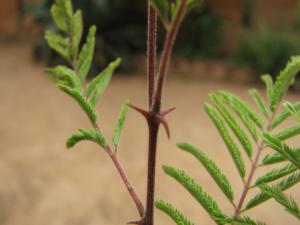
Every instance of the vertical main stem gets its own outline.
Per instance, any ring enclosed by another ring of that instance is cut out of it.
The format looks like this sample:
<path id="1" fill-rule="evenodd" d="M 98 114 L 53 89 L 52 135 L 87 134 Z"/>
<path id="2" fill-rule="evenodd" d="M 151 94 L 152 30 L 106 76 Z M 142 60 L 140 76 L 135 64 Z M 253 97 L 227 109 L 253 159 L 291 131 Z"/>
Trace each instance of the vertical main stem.
<path id="1" fill-rule="evenodd" d="M 147 45 L 147 64 L 148 84 L 148 90 L 149 108 L 152 104 L 153 100 L 153 94 L 155 89 L 155 85 L 156 65 L 156 60 L 157 56 L 156 52 L 157 36 L 157 15 L 156 11 L 149 1 L 148 12 L 148 31 L 147 38 L 148 36 Z"/>
<path id="2" fill-rule="evenodd" d="M 159 127 L 159 123 L 156 118 L 156 114 L 152 114 L 154 115 L 151 115 L 148 121 L 149 131 L 148 155 L 148 166 L 147 187 L 147 195 L 146 212 L 143 225 L 153 225 L 154 200 L 155 186 L 156 163 L 157 141 L 158 131 Z"/>

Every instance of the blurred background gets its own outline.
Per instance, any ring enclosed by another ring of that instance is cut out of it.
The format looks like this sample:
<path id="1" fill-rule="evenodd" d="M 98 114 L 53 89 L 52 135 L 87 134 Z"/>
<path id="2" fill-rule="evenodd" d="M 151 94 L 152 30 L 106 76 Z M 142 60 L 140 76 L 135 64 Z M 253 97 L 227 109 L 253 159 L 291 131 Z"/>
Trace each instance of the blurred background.
<path id="1" fill-rule="evenodd" d="M 53 0 L 2 0 L 0 7 L 0 175 L 0 225 L 102 225 L 123 224 L 138 217 L 130 199 L 108 157 L 93 144 L 83 143 L 71 151 L 66 151 L 64 145 L 66 138 L 79 128 L 89 127 L 89 123 L 75 103 L 59 91 L 48 79 L 43 71 L 45 67 L 64 62 L 55 53 L 48 48 L 44 39 L 44 30 L 55 28 L 50 17 L 49 10 Z M 173 137 L 168 141 L 164 132 L 160 133 L 158 163 L 157 195 L 173 203 L 177 206 L 197 224 L 213 224 L 200 206 L 178 185 L 163 174 L 160 168 L 164 163 L 188 170 L 205 189 L 221 202 L 225 199 L 211 179 L 193 159 L 176 149 L 175 142 L 188 141 L 207 151 L 209 155 L 222 165 L 222 169 L 228 174 L 231 182 L 239 194 L 242 187 L 225 147 L 213 125 L 202 109 L 202 103 L 208 100 L 208 93 L 222 89 L 234 92 L 249 100 L 247 90 L 253 86 L 263 91 L 260 79 L 260 74 L 269 73 L 275 77 L 291 56 L 300 53 L 300 0 L 294 0 L 207 0 L 205 4 L 194 9 L 184 22 L 176 43 L 165 92 L 164 107 L 178 107 L 169 119 Z M 75 8 L 82 8 L 86 31 L 90 25 L 96 24 L 98 28 L 96 49 L 93 67 L 89 77 L 95 75 L 115 58 L 121 56 L 123 63 L 100 102 L 101 124 L 107 137 L 110 136 L 122 102 L 130 98 L 134 104 L 142 107 L 146 107 L 146 81 L 145 77 L 146 65 L 146 14 L 147 4 L 145 0 L 90 0 L 73 0 Z M 147 130 L 143 118 L 130 111 L 123 137 L 119 157 L 139 194 L 145 199 L 146 155 Z M 299 223 L 270 201 L 265 206 L 259 207 L 248 214 L 273 225 L 289 224 L 294 225 Z M 297 101 L 300 96 L 300 80 L 298 79 L 287 97 L 292 101 Z M 167 225 L 173 224 L 164 214 L 157 212 L 156 224 Z M 159 53 L 165 33 L 160 25 L 159 32 Z M 290 191 L 300 203 L 300 193 L 294 188 Z M 230 204 L 224 203 L 223 210 L 228 213 L 233 212 Z M 299 138 L 291 141 L 295 145 L 299 144 Z"/>

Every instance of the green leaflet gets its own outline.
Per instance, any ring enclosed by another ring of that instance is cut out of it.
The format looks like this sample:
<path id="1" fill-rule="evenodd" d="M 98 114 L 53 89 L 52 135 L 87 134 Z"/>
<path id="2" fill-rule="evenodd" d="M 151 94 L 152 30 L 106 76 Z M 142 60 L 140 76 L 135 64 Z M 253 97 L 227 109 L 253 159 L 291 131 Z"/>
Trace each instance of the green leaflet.
<path id="1" fill-rule="evenodd" d="M 274 135 L 274 137 L 282 141 L 283 141 L 298 135 L 300 134 L 300 124 L 295 124 L 297 125 L 294 125 L 284 129 L 284 130 Z"/>
<path id="2" fill-rule="evenodd" d="M 274 128 L 291 116 L 291 115 L 290 111 L 285 108 L 284 110 L 277 114 L 273 120 L 272 120 L 271 124 L 271 128 Z M 296 102 L 298 103 L 293 104 L 293 108 L 296 112 L 300 112 L 300 102 Z"/>
<path id="3" fill-rule="evenodd" d="M 82 108 L 85 111 L 93 125 L 95 125 L 97 120 L 97 113 L 95 109 L 89 102 L 82 94 L 79 90 L 70 88 L 70 87 L 64 85 L 58 84 L 58 87 L 63 91 L 75 99 Z"/>
<path id="4" fill-rule="evenodd" d="M 284 206 L 286 211 L 293 215 L 300 220 L 300 211 L 298 206 L 295 201 L 292 197 L 285 194 L 279 189 L 281 188 L 265 185 L 265 184 L 260 186 L 261 190 L 267 195 L 270 196 L 275 199 L 275 201 Z"/>
<path id="5" fill-rule="evenodd" d="M 77 58 L 78 50 L 80 42 L 82 38 L 83 27 L 82 14 L 80 10 L 79 10 L 72 16 L 71 21 L 70 27 L 71 29 L 71 37 L 72 35 L 71 42 L 71 51 L 73 58 L 73 59 Z"/>
<path id="6" fill-rule="evenodd" d="M 71 62 L 71 58 L 69 52 L 69 45 L 70 47 L 69 41 L 67 38 L 63 38 L 63 37 L 50 31 L 46 31 L 45 34 L 45 39 L 47 40 L 49 47 L 56 51 L 59 54 L 63 57 L 69 62 Z"/>
<path id="7" fill-rule="evenodd" d="M 95 106 L 98 100 L 98 99 L 104 91 L 108 85 L 110 81 L 114 70 L 120 65 L 121 61 L 122 60 L 118 58 L 118 59 L 108 65 L 108 67 L 106 68 L 86 86 L 86 91 L 88 98 L 93 106 Z"/>
<path id="8" fill-rule="evenodd" d="M 298 183 L 300 180 L 300 173 L 294 173 L 287 178 L 282 181 L 274 186 L 275 187 L 279 188 L 282 191 L 286 190 L 291 187 Z M 247 210 L 256 206 L 270 199 L 271 197 L 268 195 L 262 192 L 255 196 L 247 203 L 246 208 Z"/>
<path id="9" fill-rule="evenodd" d="M 120 113 L 116 124 L 115 127 L 112 140 L 114 145 L 117 146 L 118 146 L 120 139 L 122 131 L 126 118 L 128 111 L 128 105 L 130 102 L 128 99 L 123 105 Z"/>
<path id="10" fill-rule="evenodd" d="M 66 21 L 66 17 L 65 13 L 63 9 L 64 8 L 59 5 L 55 4 L 51 7 L 51 11 L 52 17 L 58 29 L 60 29 L 62 31 L 66 32 L 68 31 L 68 27 Z"/>
<path id="11" fill-rule="evenodd" d="M 155 200 L 155 205 L 157 209 L 159 209 L 165 213 L 178 225 L 195 225 L 187 219 L 179 210 L 173 207 L 173 206 L 166 202 L 161 200 L 157 200 L 156 202 Z"/>
<path id="12" fill-rule="evenodd" d="M 55 82 L 58 84 L 66 85 L 66 86 L 79 90 L 81 90 L 81 82 L 75 72 L 71 69 L 65 66 L 55 66 L 57 67 L 47 69 L 46 72 L 50 73 Z"/>
<path id="13" fill-rule="evenodd" d="M 245 174 L 245 167 L 244 162 L 242 158 L 241 154 L 238 148 L 231 137 L 230 137 L 228 132 L 223 122 L 220 117 L 216 114 L 215 110 L 207 103 L 205 103 L 204 107 L 206 111 L 212 120 L 218 130 L 226 145 L 230 153 L 239 172 L 242 178 L 244 178 Z"/>
<path id="14" fill-rule="evenodd" d="M 265 156 L 265 158 L 263 160 L 263 165 L 268 165 L 281 162 L 286 161 L 286 159 L 282 154 L 275 152 L 277 153 L 273 153 L 275 154 Z M 293 151 L 293 155 L 295 155 L 296 159 L 300 160 L 300 148 L 292 150 Z"/>
<path id="15" fill-rule="evenodd" d="M 89 140 L 94 142 L 100 145 L 101 147 L 106 148 L 107 146 L 107 144 L 104 138 L 98 130 L 94 129 L 88 130 L 80 129 L 79 132 L 76 133 L 69 138 L 66 144 L 67 148 L 70 148 L 74 146 L 79 142 L 85 140 Z"/>
<path id="16" fill-rule="evenodd" d="M 258 136 L 256 128 L 255 123 L 249 116 L 247 112 L 245 112 L 243 108 L 235 101 L 231 100 L 229 96 L 225 93 L 224 92 L 220 92 L 219 94 L 226 103 L 233 109 L 240 118 L 253 138 L 257 143 L 258 139 Z"/>
<path id="17" fill-rule="evenodd" d="M 263 136 L 264 141 L 266 144 L 266 145 L 270 147 L 282 155 L 289 161 L 297 167 L 300 168 L 300 161 L 295 153 L 295 150 L 292 149 L 287 145 L 281 142 L 280 139 L 274 137 L 267 133 L 264 133 Z"/>
<path id="18" fill-rule="evenodd" d="M 263 99 L 259 92 L 255 89 L 250 90 L 249 92 L 257 106 L 261 113 L 263 113 L 263 114 L 267 119 L 269 115 L 267 108 L 266 109 L 264 101 Z"/>
<path id="19" fill-rule="evenodd" d="M 247 155 L 251 158 L 252 154 L 252 145 L 250 141 L 247 136 L 242 129 L 238 124 L 235 119 L 225 107 L 221 104 L 216 95 L 212 94 L 211 93 L 210 97 L 216 108 L 225 120 L 234 133 L 237 137 L 239 141 L 243 147 Z"/>
<path id="20" fill-rule="evenodd" d="M 269 100 L 270 108 L 271 110 L 271 104 L 273 95 L 273 91 L 274 87 L 272 77 L 268 74 L 264 75 L 261 78 L 264 83 L 265 83 L 266 87 L 268 100 Z"/>
<path id="21" fill-rule="evenodd" d="M 291 164 L 289 164 L 281 168 L 273 169 L 273 170 L 267 173 L 256 180 L 255 184 L 258 185 L 262 184 L 263 183 L 268 183 L 283 177 L 292 173 L 296 171 L 297 169 L 297 167 Z"/>
<path id="22" fill-rule="evenodd" d="M 173 178 L 181 184 L 200 204 L 207 212 L 214 221 L 218 224 L 220 224 L 215 218 L 215 217 L 220 218 L 225 218 L 226 216 L 222 213 L 217 204 L 207 193 L 203 191 L 201 187 L 189 176 L 183 171 L 182 170 L 178 170 L 174 168 L 166 166 L 163 167 L 163 168 L 166 174 L 167 174 Z"/>
<path id="23" fill-rule="evenodd" d="M 238 107 L 240 107 L 243 112 L 247 114 L 259 128 L 261 128 L 263 127 L 263 123 L 259 115 L 252 109 L 250 105 L 241 99 L 237 96 L 231 93 L 222 91 L 223 92 L 218 92 L 220 93 L 222 98 L 228 103 L 231 102 Z"/>
<path id="24" fill-rule="evenodd" d="M 193 146 L 187 143 L 180 143 L 176 146 L 183 150 L 190 153 L 200 161 L 200 162 L 206 169 L 220 188 L 229 200 L 232 201 L 233 199 L 233 193 L 232 188 L 227 178 L 221 171 L 214 161 L 213 161 L 206 156 L 205 153 Z"/>
<path id="25" fill-rule="evenodd" d="M 90 69 L 92 61 L 94 55 L 95 43 L 95 38 L 96 28 L 95 26 L 91 26 L 89 30 L 89 31 L 86 42 L 82 48 L 82 49 L 79 55 L 78 60 L 76 64 L 76 68 L 79 74 L 79 76 L 82 82 L 84 81 Z"/>
<path id="26" fill-rule="evenodd" d="M 300 56 L 296 56 L 298 57 L 292 57 L 290 61 L 285 68 L 280 74 L 277 78 L 275 84 L 274 83 L 273 93 L 271 101 L 271 110 L 274 111 L 277 107 L 281 100 L 284 94 L 285 94 L 289 87 L 294 81 L 295 75 L 299 72 L 300 68 Z"/>

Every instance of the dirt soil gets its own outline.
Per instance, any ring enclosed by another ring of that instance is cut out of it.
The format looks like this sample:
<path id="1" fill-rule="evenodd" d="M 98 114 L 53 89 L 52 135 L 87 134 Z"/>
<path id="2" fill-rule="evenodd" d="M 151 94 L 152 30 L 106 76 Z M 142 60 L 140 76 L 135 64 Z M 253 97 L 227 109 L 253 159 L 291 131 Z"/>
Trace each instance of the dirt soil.
<path id="1" fill-rule="evenodd" d="M 96 145 L 89 143 L 81 143 L 72 150 L 65 150 L 65 140 L 79 128 L 90 128 L 88 120 L 75 103 L 52 84 L 43 73 L 43 66 L 34 64 L 31 59 L 30 48 L 23 45 L 1 44 L 0 49 L 0 176 L 0 225 L 120 225 L 138 218 L 135 207 L 120 180 L 118 174 L 107 156 Z M 204 190 L 211 194 L 220 204 L 224 212 L 230 214 L 234 211 L 215 184 L 200 164 L 191 156 L 178 150 L 175 145 L 177 142 L 188 141 L 198 146 L 217 162 L 225 172 L 236 191 L 235 199 L 239 199 L 242 183 L 229 155 L 215 128 L 202 108 L 202 104 L 208 100 L 208 93 L 221 89 L 228 90 L 240 95 L 245 99 L 249 99 L 247 92 L 249 85 L 223 81 L 189 79 L 177 78 L 171 75 L 166 86 L 164 108 L 176 106 L 178 108 L 168 118 L 171 130 L 171 141 L 167 139 L 165 132 L 161 130 L 159 137 L 159 145 L 157 172 L 157 197 L 167 200 L 179 208 L 197 225 L 207 225 L 214 224 L 206 213 L 186 191 L 172 179 L 163 173 L 161 166 L 165 164 L 184 169 L 202 185 Z M 130 111 L 118 155 L 137 191 L 144 201 L 145 197 L 146 157 L 146 142 L 147 132 L 145 120 L 135 112 Z M 98 107 L 101 115 L 101 124 L 106 137 L 110 137 L 121 103 L 127 99 L 131 99 L 133 104 L 143 107 L 146 105 L 146 82 L 143 76 L 128 76 L 116 75 L 102 98 Z M 280 225 L 284 224 L 295 225 L 300 224 L 278 205 L 270 201 L 264 205 L 258 207 L 247 214 L 272 225 Z M 169 218 L 159 211 L 155 211 L 156 225 L 170 225 L 174 224 Z M 300 204 L 299 186 L 289 191 Z M 290 94 L 289 99 L 293 101 L 299 100 L 300 95 Z M 262 174 L 266 170 L 260 170 L 256 175 Z M 299 143 L 299 138 L 292 143 Z"/>

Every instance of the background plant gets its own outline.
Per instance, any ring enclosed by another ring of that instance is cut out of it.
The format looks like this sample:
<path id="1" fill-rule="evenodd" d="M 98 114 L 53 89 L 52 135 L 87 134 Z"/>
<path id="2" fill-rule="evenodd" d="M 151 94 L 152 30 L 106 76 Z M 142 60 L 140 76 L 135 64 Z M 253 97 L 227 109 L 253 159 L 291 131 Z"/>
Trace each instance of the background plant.
<path id="1" fill-rule="evenodd" d="M 278 131 L 273 130 L 293 115 L 299 120 L 300 103 L 285 103 L 283 108 L 281 103 L 284 96 L 300 69 L 300 56 L 292 58 L 285 68 L 274 82 L 269 74 L 262 77 L 266 85 L 267 102 L 262 98 L 260 93 L 254 89 L 249 92 L 257 106 L 258 112 L 246 102 L 230 92 L 222 91 L 210 95 L 211 103 L 205 103 L 204 108 L 214 124 L 224 142 L 242 181 L 243 189 L 241 196 L 237 197 L 228 179 L 215 162 L 207 156 L 205 152 L 188 143 L 181 143 L 177 145 L 180 149 L 193 155 L 204 167 L 219 187 L 233 207 L 233 215 L 227 215 L 223 213 L 217 202 L 190 176 L 184 170 L 180 170 L 170 166 L 163 167 L 166 174 L 173 178 L 184 187 L 207 212 L 216 224 L 241 224 L 245 225 L 264 224 L 263 222 L 258 222 L 248 217 L 244 217 L 243 213 L 259 205 L 272 198 L 284 207 L 286 211 L 300 220 L 300 211 L 295 200 L 283 192 L 300 182 L 300 149 L 286 144 L 287 140 L 300 135 L 300 123 L 296 121 L 294 125 L 282 128 Z M 170 204 L 159 199 L 155 206 L 168 214 L 179 225 L 189 225 L 194 224 Z M 270 165 L 277 167 L 254 181 L 255 172 L 259 169 Z M 248 201 L 247 197 L 250 189 L 258 189 L 258 193 Z M 251 164 L 250 168 L 246 169 L 245 160 L 249 160 Z M 273 149 L 272 153 L 266 153 L 266 148 Z M 242 156 L 242 149 L 245 153 L 247 159 Z M 236 144 L 237 139 L 240 145 Z"/>
<path id="2" fill-rule="evenodd" d="M 291 56 L 300 53 L 300 46 L 297 39 L 285 32 L 275 31 L 270 30 L 265 26 L 261 26 L 257 33 L 251 32 L 247 32 L 244 39 L 241 43 L 237 50 L 235 57 L 238 64 L 242 66 L 246 67 L 256 74 L 260 74 L 269 73 L 274 77 L 278 74 L 280 70 L 288 61 Z"/>

